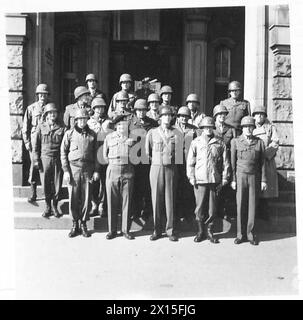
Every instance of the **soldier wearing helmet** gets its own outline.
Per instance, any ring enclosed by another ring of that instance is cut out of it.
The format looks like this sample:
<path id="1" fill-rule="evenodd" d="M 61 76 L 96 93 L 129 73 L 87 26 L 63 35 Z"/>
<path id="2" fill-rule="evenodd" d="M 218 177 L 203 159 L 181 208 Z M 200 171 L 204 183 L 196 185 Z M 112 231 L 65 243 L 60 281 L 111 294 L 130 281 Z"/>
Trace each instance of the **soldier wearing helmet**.
<path id="1" fill-rule="evenodd" d="M 151 79 L 150 77 L 146 77 L 141 80 L 142 86 L 143 87 L 135 91 L 135 95 L 137 99 L 143 99 L 147 100 L 150 94 L 154 93 L 153 90 L 150 89 L 150 83 Z"/>
<path id="2" fill-rule="evenodd" d="M 98 145 L 96 133 L 88 127 L 87 122 L 89 118 L 88 111 L 84 108 L 75 111 L 75 123 L 74 127 L 65 133 L 61 146 L 61 161 L 64 174 L 63 178 L 68 183 L 69 197 L 69 210 L 73 220 L 73 225 L 68 237 L 74 237 L 81 233 L 85 237 L 90 237 L 90 233 L 88 232 L 86 223 L 89 219 L 89 215 L 91 202 L 91 182 L 99 180 L 100 176 L 99 171 L 100 164 L 97 157 Z"/>
<path id="3" fill-rule="evenodd" d="M 74 127 L 75 121 L 75 115 L 78 109 L 87 109 L 89 112 L 90 106 L 89 107 L 90 97 L 90 91 L 84 86 L 79 86 L 75 88 L 74 93 L 75 103 L 70 105 L 66 106 L 65 111 L 63 118 L 64 119 L 64 123 L 67 129 L 71 129 Z"/>
<path id="4" fill-rule="evenodd" d="M 131 90 L 132 78 L 130 74 L 123 74 L 120 76 L 119 83 L 121 87 L 121 91 L 116 92 L 113 96 L 109 106 L 108 112 L 108 116 L 109 118 L 113 118 L 113 113 L 116 109 L 117 108 L 116 101 L 117 95 L 121 92 L 126 93 L 131 95 L 131 97 L 128 97 L 127 106 L 126 108 L 131 110 L 132 109 L 135 98 L 135 96 L 133 92 Z M 134 99 L 129 100 L 133 95 Z"/>
<path id="5" fill-rule="evenodd" d="M 252 114 L 255 120 L 256 127 L 253 132 L 253 135 L 263 140 L 265 147 L 265 170 L 267 178 L 267 189 L 262 192 L 260 197 L 258 209 L 257 211 L 260 218 L 267 219 L 269 218 L 268 205 L 268 199 L 278 198 L 278 179 L 276 166 L 275 159 L 276 154 L 279 147 L 279 139 L 275 125 L 268 120 L 267 115 L 266 108 L 263 106 L 258 106 L 254 108 L 254 109 Z"/>
<path id="6" fill-rule="evenodd" d="M 137 151 L 134 155 L 136 159 L 134 159 L 135 171 L 134 183 L 133 202 L 134 206 L 133 213 L 133 219 L 140 217 L 147 218 L 152 212 L 152 208 L 150 191 L 149 180 L 149 174 L 150 168 L 149 161 L 145 152 L 145 142 L 146 136 L 149 130 L 158 126 L 158 122 L 152 119 L 147 116 L 147 103 L 145 99 L 139 99 L 135 101 L 134 109 L 135 113 L 130 123 L 130 137 L 134 139 L 136 143 L 135 147 Z"/>
<path id="7" fill-rule="evenodd" d="M 45 121 L 40 123 L 37 128 L 33 141 L 33 156 L 34 166 L 39 169 L 42 186 L 44 193 L 46 206 L 42 216 L 49 219 L 53 212 L 55 217 L 59 219 L 60 215 L 57 207 L 62 183 L 62 172 L 60 158 L 60 147 L 65 131 L 63 123 L 60 122 L 58 118 L 58 112 L 54 103 L 48 103 L 44 109 L 44 115 Z"/>
<path id="8" fill-rule="evenodd" d="M 171 241 L 178 241 L 175 224 L 176 222 L 176 202 L 177 180 L 177 168 L 175 164 L 182 163 L 183 157 L 183 147 L 181 134 L 178 130 L 171 126 L 171 122 L 173 114 L 170 106 L 163 106 L 160 111 L 160 126 L 149 131 L 146 137 L 146 155 L 151 158 L 150 180 L 154 225 L 154 231 L 150 239 L 151 241 L 156 240 L 162 236 L 161 224 L 162 214 L 165 210 L 166 214 L 166 233 Z"/>
<path id="9" fill-rule="evenodd" d="M 235 244 L 239 244 L 248 240 L 253 245 L 258 245 L 258 240 L 256 237 L 254 226 L 256 210 L 261 191 L 266 190 L 267 188 L 265 170 L 265 163 L 264 159 L 265 155 L 265 149 L 264 142 L 260 139 L 252 135 L 255 128 L 255 121 L 253 117 L 249 116 L 244 116 L 241 121 L 242 135 L 231 141 L 231 152 L 232 180 L 231 187 L 236 190 L 237 208 L 237 236 L 235 240 Z"/>
<path id="10" fill-rule="evenodd" d="M 122 116 L 126 116 L 127 120 L 130 121 L 132 117 L 132 113 L 130 109 L 128 107 L 129 98 L 129 94 L 128 93 L 124 91 L 121 91 L 116 94 L 115 99 L 116 108 L 111 114 L 110 118 L 113 120 L 119 116 L 124 115 Z"/>
<path id="11" fill-rule="evenodd" d="M 228 90 L 229 98 L 224 100 L 219 103 L 223 105 L 227 108 L 228 112 L 225 122 L 230 125 L 236 129 L 237 136 L 241 135 L 241 127 L 240 123 L 242 118 L 251 114 L 250 105 L 248 101 L 242 99 L 241 95 L 242 91 L 242 87 L 239 81 L 231 81 L 228 86 Z"/>
<path id="12" fill-rule="evenodd" d="M 170 85 L 165 85 L 161 87 L 160 91 L 160 95 L 162 102 L 159 108 L 159 110 L 160 112 L 163 107 L 170 107 L 172 111 L 172 120 L 171 124 L 174 125 L 176 121 L 178 108 L 177 106 L 173 106 L 172 107 L 171 102 L 173 91 Z"/>
<path id="13" fill-rule="evenodd" d="M 160 98 L 158 94 L 157 93 L 153 93 L 149 95 L 148 98 L 147 102 L 148 102 L 149 111 L 147 112 L 147 116 L 157 121 L 159 120 L 159 110 Z"/>
<path id="14" fill-rule="evenodd" d="M 36 189 L 39 178 L 39 171 L 33 166 L 32 149 L 32 141 L 37 128 L 39 124 L 43 119 L 42 118 L 44 110 L 44 107 L 47 103 L 49 94 L 49 90 L 47 84 L 39 84 L 36 88 L 35 94 L 36 92 L 37 101 L 27 107 L 24 116 L 23 120 L 22 135 L 26 150 L 29 152 L 31 164 L 30 165 L 28 181 L 31 185 L 31 189 L 32 195 L 28 198 L 28 202 L 32 203 L 36 201 L 37 195 Z"/>
<path id="15" fill-rule="evenodd" d="M 91 106 L 94 112 L 90 119 L 89 119 L 87 123 L 90 129 L 94 131 L 97 135 L 98 147 L 99 148 L 103 145 L 106 135 L 111 132 L 110 125 L 111 127 L 111 120 L 107 119 L 106 108 L 106 103 L 104 99 L 100 97 L 97 97 L 93 99 Z M 98 214 L 102 217 L 106 217 L 106 195 L 105 186 L 106 170 L 107 166 L 103 160 L 99 168 L 100 180 L 92 182 L 92 207 L 90 212 L 90 216 L 92 217 Z M 102 156 L 101 152 L 99 156 Z"/>
<path id="16" fill-rule="evenodd" d="M 199 128 L 199 125 L 202 120 L 205 116 L 206 115 L 202 112 L 198 111 L 199 105 L 200 107 L 200 102 L 197 94 L 193 93 L 192 93 L 188 95 L 186 99 L 186 104 L 190 111 L 191 115 L 191 116 L 188 122 L 189 123 Z"/>
<path id="17" fill-rule="evenodd" d="M 190 221 L 192 219 L 194 208 L 194 197 L 193 190 L 190 184 L 186 175 L 186 161 L 190 145 L 193 139 L 197 137 L 196 127 L 188 122 L 191 117 L 191 112 L 188 107 L 183 106 L 178 109 L 176 125 L 174 127 L 178 130 L 183 138 L 182 140 L 183 146 L 183 159 L 182 163 L 177 165 L 178 173 L 178 182 L 177 201 L 176 205 L 177 209 L 178 219 Z"/>
<path id="18" fill-rule="evenodd" d="M 209 117 L 204 117 L 200 125 L 203 131 L 200 136 L 193 140 L 190 146 L 187 161 L 187 176 L 190 182 L 193 187 L 196 201 L 196 206 L 195 213 L 198 226 L 198 232 L 194 240 L 196 242 L 200 242 L 206 238 L 205 232 L 211 243 L 219 243 L 218 239 L 213 236 L 213 224 L 217 214 L 218 201 L 217 190 L 220 185 L 226 185 L 228 182 L 228 178 L 230 162 L 227 156 L 226 147 L 222 140 L 214 135 L 215 124 L 213 118 Z M 208 205 L 204 205 L 208 198 Z M 207 231 L 204 230 L 204 226 L 207 226 Z M 208 208 L 208 212 L 204 211 Z"/>
<path id="19" fill-rule="evenodd" d="M 94 73 L 93 75 L 92 73 L 87 75 L 85 80 L 87 88 L 90 92 L 90 98 L 89 105 L 91 105 L 93 99 L 98 96 L 98 97 L 102 98 L 106 103 L 106 96 L 102 91 L 97 88 L 97 84 L 98 82 L 97 78 Z"/>

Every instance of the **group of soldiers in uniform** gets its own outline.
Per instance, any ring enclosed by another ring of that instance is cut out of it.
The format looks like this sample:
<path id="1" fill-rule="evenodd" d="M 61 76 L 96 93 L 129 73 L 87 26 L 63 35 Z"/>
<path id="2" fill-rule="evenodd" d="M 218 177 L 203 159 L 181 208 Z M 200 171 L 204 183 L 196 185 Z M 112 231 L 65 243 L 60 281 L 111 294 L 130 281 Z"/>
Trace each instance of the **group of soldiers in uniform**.
<path id="1" fill-rule="evenodd" d="M 129 74 L 122 74 L 119 81 L 121 90 L 114 94 L 109 104 L 104 93 L 97 88 L 98 81 L 94 74 L 87 74 L 85 86 L 77 86 L 74 91 L 75 102 L 65 108 L 62 122 L 55 104 L 48 101 L 49 92 L 46 84 L 39 84 L 36 89 L 37 101 L 27 107 L 24 117 L 23 134 L 25 147 L 30 152 L 31 164 L 29 176 L 32 192 L 29 202 L 34 203 L 37 198 L 37 178 L 40 173 L 46 204 L 43 217 L 48 218 L 52 215 L 59 218 L 58 202 L 63 178 L 67 183 L 69 195 L 69 209 L 73 222 L 69 237 L 74 237 L 81 234 L 85 237 L 91 236 L 86 224 L 90 217 L 98 215 L 108 218 L 107 240 L 119 236 L 118 219 L 121 214 L 121 232 L 128 240 L 135 239 L 130 230 L 132 220 L 153 216 L 154 228 L 150 240 L 157 240 L 165 234 L 172 241 L 178 241 L 178 221 L 196 219 L 198 231 L 193 241 L 198 242 L 208 238 L 212 243 L 219 243 L 213 229 L 215 218 L 219 215 L 227 219 L 237 211 L 237 236 L 234 242 L 238 244 L 247 241 L 256 246 L 258 242 L 254 228 L 255 217 L 262 200 L 262 208 L 266 208 L 266 199 L 278 196 L 277 176 L 274 158 L 279 145 L 276 129 L 268 120 L 265 106 L 258 106 L 251 112 L 249 102 L 241 98 L 242 89 L 239 81 L 231 81 L 228 87 L 229 97 L 215 106 L 211 117 L 199 111 L 199 97 L 194 93 L 188 94 L 185 106 L 178 107 L 171 105 L 173 91 L 170 85 L 161 86 L 159 95 L 148 88 L 149 78 L 143 78 L 142 89 L 131 92 L 132 79 Z"/>

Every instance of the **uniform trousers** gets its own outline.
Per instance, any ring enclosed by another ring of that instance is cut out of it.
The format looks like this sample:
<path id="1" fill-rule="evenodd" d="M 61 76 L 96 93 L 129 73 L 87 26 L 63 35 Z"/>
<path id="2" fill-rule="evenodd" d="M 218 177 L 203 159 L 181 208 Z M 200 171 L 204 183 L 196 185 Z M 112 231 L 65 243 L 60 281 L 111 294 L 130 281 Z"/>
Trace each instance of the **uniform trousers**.
<path id="1" fill-rule="evenodd" d="M 134 181 L 134 168 L 132 164 L 119 165 L 109 164 L 107 168 L 106 175 L 106 191 L 107 195 L 108 215 L 108 224 L 109 232 L 117 232 L 118 222 L 118 214 L 122 207 L 122 222 L 121 231 L 124 233 L 128 233 L 130 229 L 130 213 L 132 202 L 132 197 Z"/>
<path id="2" fill-rule="evenodd" d="M 55 157 L 47 157 L 41 156 L 42 166 L 40 172 L 40 176 L 41 182 L 47 204 L 52 198 L 56 204 L 59 199 L 60 189 L 61 191 L 63 173 L 61 167 L 60 157 L 53 158 Z"/>
<path id="3" fill-rule="evenodd" d="M 237 189 L 236 193 L 237 207 L 237 238 L 241 239 L 246 237 L 249 241 L 254 239 L 254 226 L 256 209 L 260 187 L 260 177 L 254 174 L 237 173 Z"/>
<path id="4" fill-rule="evenodd" d="M 150 171 L 150 180 L 152 203 L 153 208 L 154 228 L 155 233 L 161 236 L 161 220 L 162 214 L 165 209 L 166 213 L 166 225 L 165 229 L 168 236 L 174 235 L 175 229 L 175 219 L 174 215 L 175 211 L 176 191 L 177 187 L 177 179 L 178 173 L 176 165 L 153 165 L 152 163 Z"/>
<path id="5" fill-rule="evenodd" d="M 29 152 L 30 160 L 30 165 L 28 181 L 31 185 L 37 185 L 37 184 L 39 181 L 39 170 L 34 166 L 33 155 L 33 151 Z M 40 177 L 41 179 L 41 174 Z"/>
<path id="6" fill-rule="evenodd" d="M 79 167 L 70 165 L 72 177 L 71 180 L 71 185 L 68 186 L 69 196 L 69 209 L 71 214 L 74 221 L 79 220 L 84 222 L 89 220 L 89 215 L 91 203 L 91 180 L 93 171 L 93 167 Z"/>
<path id="7" fill-rule="evenodd" d="M 92 201 L 99 205 L 99 210 L 104 209 L 102 210 L 106 210 L 106 186 L 105 188 L 106 172 L 107 166 L 102 164 L 99 172 L 100 174 L 100 179 L 97 181 L 93 181 L 92 184 Z"/>
<path id="8" fill-rule="evenodd" d="M 218 200 L 217 191 L 216 189 L 218 184 L 212 183 L 207 184 L 198 184 L 194 187 L 194 191 L 196 202 L 196 208 L 195 210 L 196 220 L 212 226 L 217 213 Z M 207 214 L 208 211 L 208 216 Z"/>

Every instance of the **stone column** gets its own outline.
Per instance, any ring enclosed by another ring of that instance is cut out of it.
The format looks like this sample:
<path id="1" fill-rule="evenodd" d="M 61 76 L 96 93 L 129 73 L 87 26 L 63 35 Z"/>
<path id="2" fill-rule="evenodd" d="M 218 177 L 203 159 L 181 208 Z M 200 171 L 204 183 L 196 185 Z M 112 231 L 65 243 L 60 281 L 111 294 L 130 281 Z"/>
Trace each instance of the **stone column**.
<path id="1" fill-rule="evenodd" d="M 184 51 L 183 57 L 184 61 L 183 95 L 184 104 L 186 98 L 189 93 L 196 93 L 200 98 L 200 110 L 205 112 L 206 106 L 206 84 L 207 62 L 207 27 L 209 19 L 208 15 L 204 15 L 202 9 L 190 9 L 186 11 L 184 22 Z"/>
<path id="2" fill-rule="evenodd" d="M 9 95 L 8 93 L 11 127 L 11 139 L 12 153 L 13 175 L 13 185 L 22 185 L 23 171 L 23 144 L 22 137 L 23 107 L 23 102 L 24 86 L 23 79 L 24 73 L 23 58 L 23 54 L 26 32 L 26 15 L 22 14 L 6 14 L 6 26 L 7 34 L 6 39 L 8 63 L 8 75 Z"/>

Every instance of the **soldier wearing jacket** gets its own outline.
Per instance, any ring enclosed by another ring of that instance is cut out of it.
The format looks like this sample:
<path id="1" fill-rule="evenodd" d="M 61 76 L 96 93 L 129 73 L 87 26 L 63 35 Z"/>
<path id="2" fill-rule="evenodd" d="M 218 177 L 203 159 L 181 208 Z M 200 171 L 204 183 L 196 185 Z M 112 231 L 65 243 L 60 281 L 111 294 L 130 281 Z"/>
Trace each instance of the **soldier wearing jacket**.
<path id="1" fill-rule="evenodd" d="M 86 76 L 86 80 L 85 80 L 88 91 L 89 89 L 90 94 L 89 105 L 91 106 L 93 99 L 97 97 L 97 96 L 103 99 L 104 99 L 105 102 L 107 102 L 106 96 L 102 91 L 97 88 L 97 85 L 98 81 L 96 76 L 94 75 L 96 74 L 89 74 Z"/>
<path id="2" fill-rule="evenodd" d="M 149 240 L 157 240 L 162 236 L 161 225 L 161 219 L 165 209 L 166 213 L 166 233 L 171 241 L 178 241 L 178 238 L 176 234 L 176 207 L 177 175 L 178 173 L 176 164 L 182 163 L 183 157 L 183 149 L 182 138 L 179 131 L 171 126 L 172 112 L 170 107 L 163 107 L 160 112 L 160 126 L 149 131 L 146 138 L 146 154 L 151 158 L 150 181 L 153 211 L 154 225 L 154 231 Z"/>
<path id="3" fill-rule="evenodd" d="M 50 103 L 45 106 L 44 114 L 45 120 L 37 128 L 37 130 L 33 140 L 33 154 L 34 166 L 40 169 L 40 177 L 45 197 L 46 207 L 42 215 L 43 217 L 48 218 L 51 216 L 53 207 L 54 216 L 59 218 L 60 214 L 57 207 L 62 183 L 62 172 L 60 158 L 60 148 L 64 133 L 64 126 L 58 120 L 58 113 L 54 103 Z M 51 205 L 51 199 L 52 203 L 52 208 Z"/>
<path id="4" fill-rule="evenodd" d="M 198 232 L 194 240 L 196 242 L 201 242 L 204 238 L 204 225 L 207 225 L 207 238 L 213 243 L 219 243 L 218 239 L 213 236 L 213 223 L 217 213 L 218 201 L 217 192 L 217 188 L 228 183 L 228 175 L 230 163 L 227 156 L 226 147 L 223 141 L 214 135 L 213 131 L 214 127 L 214 120 L 210 117 L 204 117 L 200 125 L 203 130 L 200 136 L 193 140 L 188 153 L 187 164 L 187 176 L 192 186 L 193 186 L 196 200 L 196 208 L 195 213 L 198 226 Z M 208 207 L 208 215 L 205 213 Z M 206 202 L 208 198 L 208 204 Z"/>
<path id="5" fill-rule="evenodd" d="M 246 116 L 241 120 L 241 124 L 243 132 L 241 136 L 231 141 L 231 154 L 232 176 L 232 181 L 231 185 L 234 190 L 236 190 L 237 210 L 237 237 L 234 242 L 238 244 L 248 240 L 253 245 L 258 245 L 258 241 L 256 237 L 254 227 L 256 208 L 261 191 L 266 190 L 267 186 L 266 182 L 264 153 L 265 149 L 263 141 L 252 134 L 255 127 L 255 122 L 254 118 L 250 116 Z"/>
<path id="6" fill-rule="evenodd" d="M 64 172 L 64 178 L 68 184 L 69 198 L 69 208 L 73 221 L 73 225 L 68 237 L 74 237 L 80 233 L 85 237 L 90 237 L 90 233 L 88 232 L 86 223 L 89 219 L 89 215 L 91 200 L 91 184 L 92 180 L 96 181 L 100 178 L 99 171 L 99 165 L 97 157 L 97 148 L 98 146 L 96 133 L 90 129 L 87 124 L 89 117 L 86 109 L 79 109 L 75 114 L 75 124 L 74 128 L 67 131 L 64 136 L 61 146 L 61 158 L 62 168 Z"/>
<path id="7" fill-rule="evenodd" d="M 158 122 L 159 120 L 159 108 L 160 98 L 158 94 L 157 93 L 153 93 L 148 96 L 148 101 L 147 99 L 149 110 L 146 115 L 150 118 L 154 119 L 155 120 Z"/>
<path id="8" fill-rule="evenodd" d="M 149 182 L 149 175 L 150 167 L 149 160 L 145 152 L 145 143 L 146 135 L 149 130 L 158 126 L 158 122 L 146 116 L 147 110 L 147 104 L 146 100 L 142 99 L 138 99 L 135 103 L 134 108 L 135 114 L 130 123 L 130 137 L 134 138 L 137 142 L 133 150 L 137 151 L 132 155 L 136 158 L 134 160 L 135 170 L 134 185 L 133 200 L 134 208 L 133 215 L 133 219 L 141 216 L 147 217 L 152 212 L 151 195 L 150 187 Z"/>
<path id="9" fill-rule="evenodd" d="M 39 84 L 36 88 L 37 101 L 27 107 L 24 115 L 23 122 L 22 135 L 26 150 L 29 152 L 31 162 L 30 166 L 28 182 L 30 183 L 32 193 L 28 200 L 31 203 L 36 201 L 37 197 L 37 193 L 36 191 L 37 187 L 37 183 L 39 180 L 39 173 L 38 169 L 34 167 L 32 149 L 32 143 L 34 135 L 38 126 L 42 119 L 42 116 L 44 111 L 44 107 L 47 103 L 49 93 L 48 88 L 46 84 Z"/>
<path id="10" fill-rule="evenodd" d="M 228 90 L 229 98 L 224 100 L 219 103 L 227 108 L 228 112 L 225 122 L 235 128 L 238 137 L 241 133 L 241 119 L 246 116 L 251 115 L 250 104 L 247 100 L 243 100 L 241 97 L 242 87 L 239 81 L 233 81 L 229 83 Z"/>
<path id="11" fill-rule="evenodd" d="M 125 116 L 128 121 L 130 121 L 133 115 L 131 111 L 128 107 L 129 97 L 128 93 L 121 91 L 117 93 L 117 94 L 115 97 L 115 102 L 116 108 L 113 112 L 109 113 L 111 114 L 110 118 L 111 120 L 115 120 L 118 117 L 123 116 L 121 115 Z"/>
<path id="12" fill-rule="evenodd" d="M 191 113 L 188 107 L 183 106 L 178 110 L 177 119 L 176 123 L 174 127 L 178 130 L 183 138 L 182 140 L 183 146 L 183 159 L 182 164 L 177 164 L 178 174 L 178 184 L 176 205 L 177 213 L 179 219 L 184 219 L 184 218 L 188 220 L 192 219 L 194 208 L 194 196 L 193 189 L 191 185 L 188 180 L 186 173 L 186 162 L 189 148 L 191 143 L 197 136 L 196 127 L 188 122 L 191 116 Z"/>
<path id="13" fill-rule="evenodd" d="M 188 123 L 193 125 L 198 128 L 202 120 L 205 116 L 206 115 L 202 112 L 199 112 L 198 109 L 200 102 L 197 94 L 193 93 L 192 93 L 188 95 L 186 99 L 186 104 L 190 111 L 190 118 L 188 121 Z"/>
<path id="14" fill-rule="evenodd" d="M 103 148 L 103 156 L 108 165 L 106 175 L 106 188 L 108 208 L 108 223 L 109 231 L 106 237 L 109 241 L 117 236 L 118 218 L 118 213 L 122 208 L 122 232 L 127 240 L 135 239 L 130 232 L 130 211 L 132 207 L 132 198 L 134 179 L 134 167 L 130 160 L 130 148 L 134 145 L 135 141 L 128 137 L 129 131 L 129 122 L 124 114 L 115 118 L 113 122 L 117 130 L 106 136 Z"/>
<path id="15" fill-rule="evenodd" d="M 160 106 L 159 107 L 159 111 L 161 114 L 161 109 L 164 107 L 170 107 L 170 108 L 172 112 L 172 116 L 171 125 L 174 125 L 176 121 L 178 108 L 177 106 L 173 106 L 172 107 L 171 102 L 173 91 L 171 87 L 172 86 L 165 85 L 161 87 L 160 91 L 160 95 L 162 102 Z"/>
<path id="16" fill-rule="evenodd" d="M 74 91 L 75 103 L 70 105 L 66 106 L 64 115 L 63 117 L 64 123 L 67 129 L 73 129 L 75 122 L 75 116 L 78 110 L 81 109 L 86 109 L 88 112 L 90 108 L 89 104 L 90 102 L 90 92 L 86 87 L 82 86 L 77 86 Z"/>

